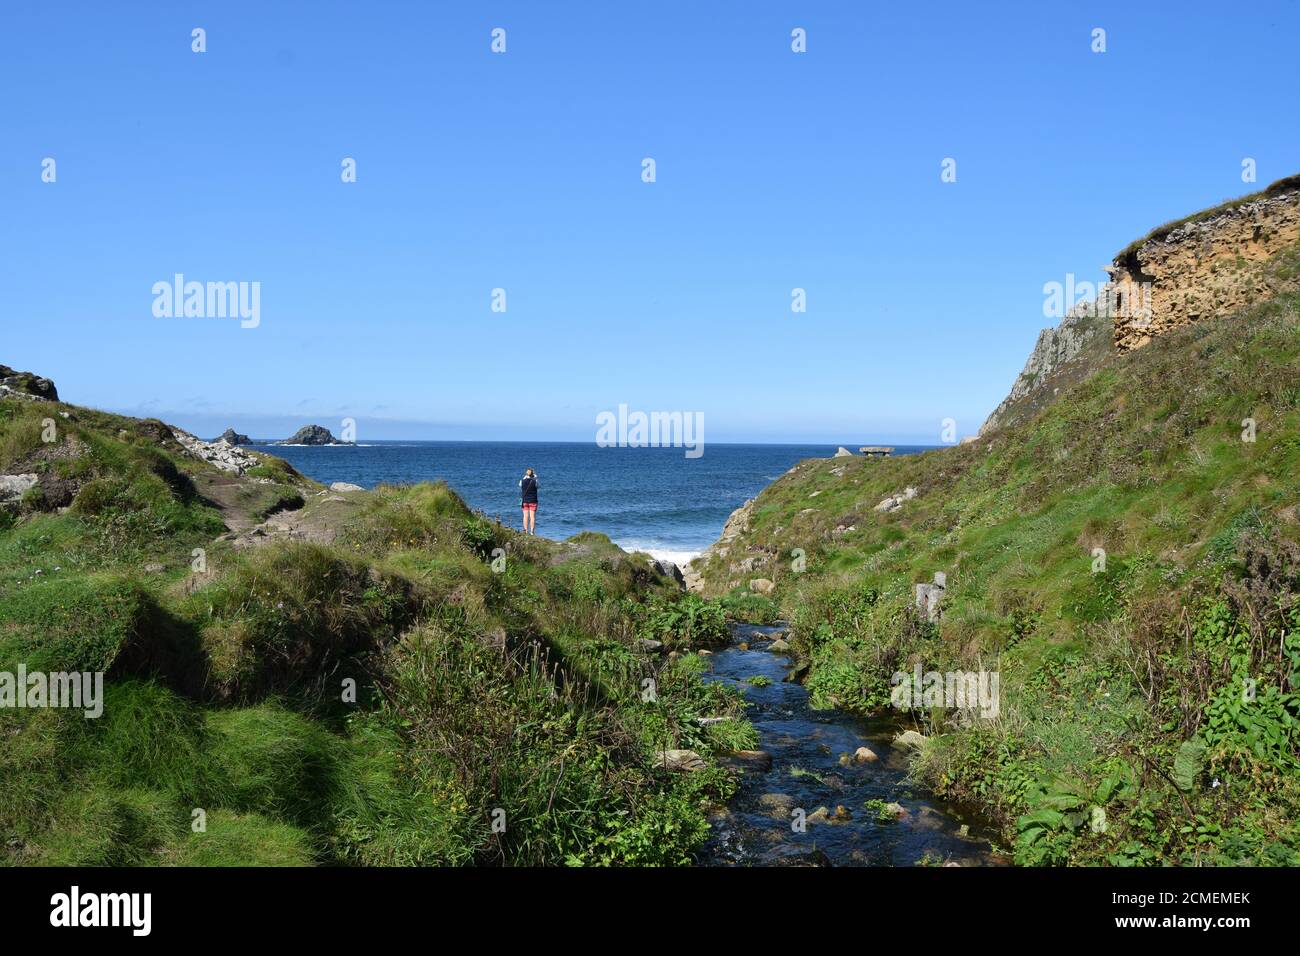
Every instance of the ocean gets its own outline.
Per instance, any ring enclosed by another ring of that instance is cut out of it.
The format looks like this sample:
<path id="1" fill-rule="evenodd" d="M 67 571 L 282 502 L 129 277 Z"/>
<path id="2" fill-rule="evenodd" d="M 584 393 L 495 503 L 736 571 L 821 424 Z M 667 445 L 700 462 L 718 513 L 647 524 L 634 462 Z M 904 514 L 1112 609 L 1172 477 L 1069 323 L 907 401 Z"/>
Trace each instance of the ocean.
<path id="1" fill-rule="evenodd" d="M 708 444 L 702 457 L 687 460 L 681 448 L 603 448 L 591 443 L 389 441 L 347 446 L 289 446 L 254 444 L 253 448 L 282 457 L 307 476 L 325 484 L 341 480 L 370 488 L 378 484 L 444 480 L 474 508 L 513 527 L 520 527 L 518 483 L 526 467 L 534 468 L 539 480 L 538 535 L 560 540 L 584 530 L 603 532 L 624 549 L 645 551 L 658 557 L 682 563 L 716 541 L 729 514 L 800 460 L 834 455 L 836 445 Z M 918 446 L 896 446 L 895 455 L 926 450 Z"/>

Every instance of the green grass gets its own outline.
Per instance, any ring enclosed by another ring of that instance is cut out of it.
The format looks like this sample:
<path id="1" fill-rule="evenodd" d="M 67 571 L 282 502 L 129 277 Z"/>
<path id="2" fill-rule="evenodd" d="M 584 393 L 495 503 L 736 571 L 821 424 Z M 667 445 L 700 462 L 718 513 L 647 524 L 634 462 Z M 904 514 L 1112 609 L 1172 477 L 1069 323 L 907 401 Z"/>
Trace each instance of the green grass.
<path id="1" fill-rule="evenodd" d="M 1033 417 L 969 445 L 890 460 L 808 460 L 764 491 L 755 502 L 750 530 L 704 569 L 707 592 L 740 601 L 749 578 L 774 579 L 781 613 L 791 621 L 793 648 L 810 667 L 806 683 L 814 704 L 873 714 L 889 707 L 889 677 L 919 658 L 927 670 L 998 668 L 1003 682 L 1000 718 L 972 726 L 943 711 L 916 713 L 934 738 L 915 768 L 917 777 L 947 796 L 982 804 L 1002 826 L 1007 851 L 1022 863 L 1281 863 L 1300 851 L 1295 788 L 1287 783 L 1300 713 L 1288 662 L 1300 561 L 1288 556 L 1300 536 L 1300 324 L 1300 297 L 1290 293 L 1228 319 L 1192 326 L 1108 363 L 1101 371 L 1068 387 Z M 1227 632 L 1244 634 L 1240 658 L 1270 695 L 1267 706 L 1234 708 L 1232 669 L 1225 659 L 1186 643 L 1204 599 L 1223 605 Z M 1167 783 L 1181 744 L 1200 739 L 1217 770 L 1198 775 L 1193 793 L 1179 793 Z M 933 625 L 912 610 L 913 585 L 929 581 L 937 570 L 948 574 L 942 621 Z M 874 512 L 876 503 L 911 486 L 918 495 L 890 514 Z M 756 554 L 758 566 L 742 576 L 729 563 Z M 1241 441 L 1243 417 L 1257 422 L 1255 442 Z M 1208 724 L 1216 719 L 1237 729 L 1220 741 Z M 1134 783 L 1095 792 L 1117 772 Z M 796 548 L 806 552 L 806 569 L 797 573 L 790 558 Z M 1104 809 L 1107 827 L 1094 833 L 1090 813 Z"/>
<path id="2" fill-rule="evenodd" d="M 637 649 L 636 640 L 652 631 L 683 645 L 718 639 L 719 606 L 682 597 L 643 557 L 626 555 L 601 534 L 585 534 L 561 545 L 518 535 L 471 511 L 445 484 L 385 487 L 333 504 L 290 467 L 269 456 L 241 482 L 183 455 L 164 425 L 79 408 L 0 401 L 0 461 L 33 470 L 71 506 L 60 512 L 42 493 L 0 513 L 0 668 L 104 671 L 104 716 L 87 720 L 80 711 L 4 709 L 0 718 L 0 860 L 25 865 L 247 865 L 684 864 L 709 831 L 703 807 L 726 797 L 733 783 L 712 757 L 756 741 L 738 694 L 702 681 L 693 659 L 671 662 Z M 339 531 L 332 543 L 289 541 L 240 548 L 215 539 L 224 529 L 215 501 L 250 523 L 287 508 Z M 686 778 L 657 769 L 654 752 L 676 745 L 698 749 L 710 767 Z M 57 441 L 45 442 L 40 421 L 55 412 Z M 190 567 L 194 548 L 204 548 L 206 571 Z M 701 716 L 727 717 L 706 728 Z"/>

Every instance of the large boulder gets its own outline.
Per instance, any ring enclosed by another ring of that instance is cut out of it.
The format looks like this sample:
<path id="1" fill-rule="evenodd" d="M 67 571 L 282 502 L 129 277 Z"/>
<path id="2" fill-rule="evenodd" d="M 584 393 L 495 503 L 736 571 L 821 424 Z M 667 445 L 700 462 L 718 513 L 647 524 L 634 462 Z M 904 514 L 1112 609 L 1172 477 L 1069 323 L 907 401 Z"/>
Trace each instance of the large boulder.
<path id="1" fill-rule="evenodd" d="M 225 442 L 234 445 L 250 445 L 252 442 L 249 436 L 236 432 L 233 428 L 227 428 L 220 437 L 214 440 L 216 442 Z"/>

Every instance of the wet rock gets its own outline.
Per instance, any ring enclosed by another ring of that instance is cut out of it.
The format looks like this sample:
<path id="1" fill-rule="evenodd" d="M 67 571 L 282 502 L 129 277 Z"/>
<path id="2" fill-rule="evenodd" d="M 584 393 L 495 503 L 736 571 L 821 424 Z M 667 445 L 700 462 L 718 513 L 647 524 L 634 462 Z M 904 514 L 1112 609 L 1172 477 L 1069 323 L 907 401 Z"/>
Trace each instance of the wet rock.
<path id="1" fill-rule="evenodd" d="M 818 823 L 837 824 L 847 822 L 853 818 L 848 808 L 842 805 L 837 805 L 833 811 L 824 806 L 817 809 L 807 816 L 806 820 L 810 823 Z"/>
<path id="2" fill-rule="evenodd" d="M 865 746 L 860 746 L 855 752 L 853 756 L 854 762 L 860 764 L 869 763 L 873 763 L 879 760 L 879 756 L 869 748 Z"/>
<path id="3" fill-rule="evenodd" d="M 772 641 L 768 648 L 769 652 L 780 654 L 788 653 L 790 649 L 790 645 L 785 641 L 779 638 L 773 641 Z"/>
<path id="4" fill-rule="evenodd" d="M 794 809 L 795 801 L 791 795 L 782 793 L 768 793 L 760 796 L 758 801 L 759 806 L 782 818 L 789 816 L 790 811 Z"/>
<path id="5" fill-rule="evenodd" d="M 738 649 L 744 651 L 749 651 L 750 647 L 748 642 L 744 642 L 742 641 L 737 644 Z"/>
<path id="6" fill-rule="evenodd" d="M 890 802 L 885 806 L 884 810 L 895 819 L 902 819 L 909 816 L 909 811 L 900 804 L 896 802 Z"/>
<path id="7" fill-rule="evenodd" d="M 770 753 L 760 750 L 742 750 L 733 752 L 721 758 L 720 763 L 730 769 L 739 770 L 747 772 L 765 772 L 771 768 L 773 760 Z"/>
<path id="8" fill-rule="evenodd" d="M 656 761 L 659 766 L 672 771 L 692 772 L 704 769 L 706 765 L 702 757 L 696 751 L 681 749 L 671 749 L 656 753 Z"/>
<path id="9" fill-rule="evenodd" d="M 807 674 L 809 670 L 809 664 L 805 662 L 797 665 L 791 668 L 783 679 L 784 682 L 795 683 L 800 683 Z"/>
<path id="10" fill-rule="evenodd" d="M 773 866 L 812 867 L 828 867 L 832 865 L 831 860 L 824 851 L 816 848 L 803 847 L 793 844 L 782 844 L 772 848 L 764 853 L 760 859 L 764 865 Z"/>

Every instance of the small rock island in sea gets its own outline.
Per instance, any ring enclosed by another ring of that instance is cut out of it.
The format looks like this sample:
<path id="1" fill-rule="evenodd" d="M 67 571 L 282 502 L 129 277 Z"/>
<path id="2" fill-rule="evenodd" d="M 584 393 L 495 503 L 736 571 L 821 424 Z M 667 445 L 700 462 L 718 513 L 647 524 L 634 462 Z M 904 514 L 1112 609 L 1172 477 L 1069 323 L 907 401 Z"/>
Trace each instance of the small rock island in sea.
<path id="1" fill-rule="evenodd" d="M 294 435 L 287 439 L 274 443 L 280 445 L 350 445 L 355 443 L 336 439 L 329 430 L 321 426 L 313 424 L 299 429 Z"/>
<path id="2" fill-rule="evenodd" d="M 251 445 L 252 441 L 249 436 L 237 432 L 232 428 L 228 428 L 213 442 L 223 441 L 233 445 Z"/>

